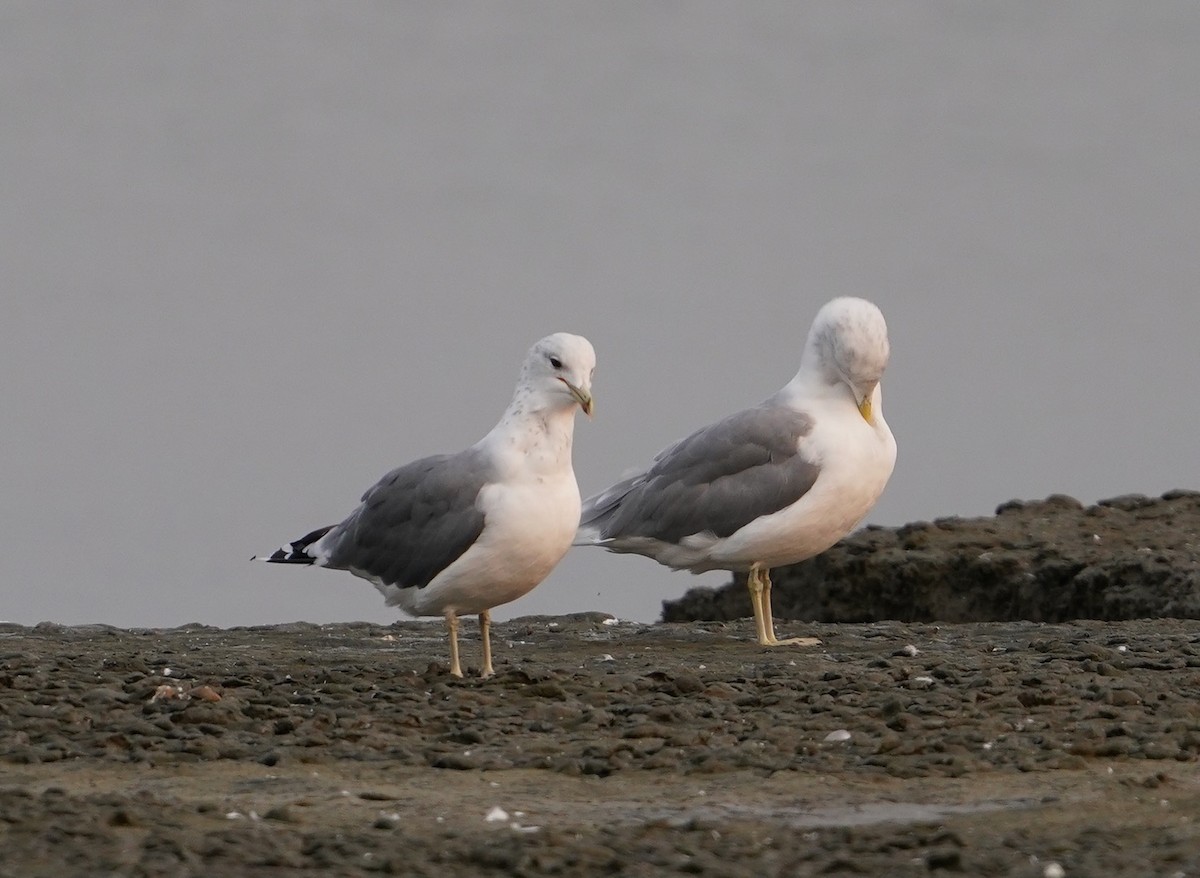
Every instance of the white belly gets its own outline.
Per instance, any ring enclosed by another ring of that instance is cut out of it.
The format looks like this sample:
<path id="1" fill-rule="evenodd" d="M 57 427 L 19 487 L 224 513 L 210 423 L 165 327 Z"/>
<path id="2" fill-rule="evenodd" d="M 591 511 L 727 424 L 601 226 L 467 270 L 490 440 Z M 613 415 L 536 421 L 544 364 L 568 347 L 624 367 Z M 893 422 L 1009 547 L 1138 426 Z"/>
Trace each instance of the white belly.
<path id="1" fill-rule="evenodd" d="M 725 539 L 715 541 L 709 551 L 712 568 L 747 570 L 756 563 L 769 568 L 799 562 L 823 552 L 853 530 L 872 509 L 885 488 L 894 467 L 896 452 L 895 442 L 885 422 L 881 419 L 874 429 L 864 422 L 852 423 L 850 429 L 822 436 L 823 447 L 801 448 L 812 459 L 822 460 L 822 470 L 812 488 L 792 506 L 754 521 Z"/>
<path id="2" fill-rule="evenodd" d="M 519 598 L 534 588 L 551 572 L 569 548 L 579 521 L 580 498 L 573 472 L 564 477 L 544 481 L 490 486 L 481 494 L 481 504 L 487 517 L 484 529 L 476 543 L 423 588 L 398 588 L 375 583 L 391 605 L 396 605 L 412 615 L 442 615 L 449 611 L 459 614 L 475 614 Z"/>

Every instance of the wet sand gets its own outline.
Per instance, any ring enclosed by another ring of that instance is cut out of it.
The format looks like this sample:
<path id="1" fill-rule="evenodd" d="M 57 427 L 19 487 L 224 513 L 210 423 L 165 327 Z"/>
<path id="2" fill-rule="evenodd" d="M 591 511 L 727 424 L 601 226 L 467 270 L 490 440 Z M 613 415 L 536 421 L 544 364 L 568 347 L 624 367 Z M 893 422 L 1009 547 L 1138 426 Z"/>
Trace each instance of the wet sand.
<path id="1" fill-rule="evenodd" d="M 438 623 L 130 631 L 104 627 L 0 626 L 0 875 L 658 875 L 920 875 L 941 871 L 983 876 L 1192 875 L 1200 873 L 1200 621 L 801 624 L 780 622 L 780 635 L 817 635 L 821 647 L 765 650 L 752 643 L 749 621 L 639 625 L 587 615 L 516 620 L 495 626 L 496 678 L 449 678 L 444 635 Z M 465 625 L 464 661 L 477 668 L 479 647 L 472 625 Z"/>

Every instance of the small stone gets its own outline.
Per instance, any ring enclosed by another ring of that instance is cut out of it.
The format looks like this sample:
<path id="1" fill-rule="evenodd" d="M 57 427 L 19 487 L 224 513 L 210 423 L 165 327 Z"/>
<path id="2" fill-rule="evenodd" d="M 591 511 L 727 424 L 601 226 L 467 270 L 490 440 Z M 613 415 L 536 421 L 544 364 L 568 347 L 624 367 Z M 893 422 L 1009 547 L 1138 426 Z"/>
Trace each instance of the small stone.
<path id="1" fill-rule="evenodd" d="M 161 684 L 156 689 L 149 701 L 154 702 L 165 700 L 184 700 L 188 697 L 182 687 L 168 684 Z"/>
<path id="2" fill-rule="evenodd" d="M 106 688 L 98 687 L 89 690 L 84 693 L 81 700 L 85 703 L 94 704 L 113 704 L 125 702 L 129 700 L 127 695 L 123 692 Z"/>
<path id="3" fill-rule="evenodd" d="M 135 827 L 140 825 L 139 821 L 127 809 L 121 808 L 113 812 L 108 821 L 110 826 L 121 827 Z"/>
<path id="4" fill-rule="evenodd" d="M 358 793 L 358 798 L 367 801 L 392 801 L 396 800 L 396 796 L 386 792 L 370 790 L 366 790 Z"/>
<path id="5" fill-rule="evenodd" d="M 957 848 L 942 848 L 931 851 L 927 854 L 926 861 L 927 868 L 931 871 L 945 870 L 950 871 L 960 871 L 962 867 L 962 854 Z"/>
<path id="6" fill-rule="evenodd" d="M 673 681 L 676 694 L 683 695 L 692 694 L 703 691 L 705 687 L 703 682 L 695 675 L 687 672 L 683 672 L 676 675 Z"/>
<path id="7" fill-rule="evenodd" d="M 477 770 L 482 766 L 479 760 L 471 756 L 469 752 L 441 754 L 432 761 L 432 767 L 441 769 L 464 770 Z"/>
<path id="8" fill-rule="evenodd" d="M 192 697 L 211 703 L 220 701 L 222 697 L 214 688 L 208 685 L 201 685 L 188 690 L 186 694 Z"/>
<path id="9" fill-rule="evenodd" d="M 1127 707 L 1141 705 L 1142 699 L 1137 692 L 1131 689 L 1115 689 L 1108 692 L 1105 700 L 1110 705 Z"/>

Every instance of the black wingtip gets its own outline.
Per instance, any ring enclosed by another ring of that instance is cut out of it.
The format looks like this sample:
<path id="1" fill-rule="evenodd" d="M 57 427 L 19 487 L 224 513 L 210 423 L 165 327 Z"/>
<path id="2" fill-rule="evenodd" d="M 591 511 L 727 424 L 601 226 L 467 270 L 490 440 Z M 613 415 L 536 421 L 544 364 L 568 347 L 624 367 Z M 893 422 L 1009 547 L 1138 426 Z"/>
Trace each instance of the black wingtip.
<path id="1" fill-rule="evenodd" d="M 253 556 L 250 560 L 260 560 L 271 563 L 314 565 L 316 559 L 306 553 L 306 549 L 312 544 L 316 542 L 332 529 L 332 525 L 317 529 L 284 547 L 277 549 L 270 555 L 265 557 Z"/>

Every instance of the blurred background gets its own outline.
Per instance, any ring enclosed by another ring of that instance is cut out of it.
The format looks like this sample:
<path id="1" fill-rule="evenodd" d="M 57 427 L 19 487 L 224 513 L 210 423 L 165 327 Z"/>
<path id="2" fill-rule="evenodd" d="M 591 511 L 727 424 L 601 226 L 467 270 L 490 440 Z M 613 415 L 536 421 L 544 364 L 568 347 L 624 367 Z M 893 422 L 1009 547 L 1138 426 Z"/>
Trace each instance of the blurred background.
<path id="1" fill-rule="evenodd" d="M 249 557 L 344 516 L 384 471 L 422 455 L 460 449 L 484 435 L 506 405 L 527 346 L 557 329 L 588 335 L 598 352 L 596 419 L 576 425 L 575 471 L 586 496 L 696 427 L 765 398 L 793 376 L 811 317 L 829 297 L 858 294 L 879 303 L 889 321 L 894 356 L 885 381 L 885 410 L 900 447 L 897 469 L 871 523 L 989 514 L 1000 501 L 1064 492 L 1083 500 L 1197 485 L 1200 174 L 1200 7 L 1193 2 L 823 3 L 350 2 L 78 3 L 13 0 L 0 7 L 0 619 L 149 626 L 395 619 L 372 586 L 347 574 L 250 564 Z M 672 573 L 647 559 L 576 548 L 541 587 L 495 616 L 598 610 L 648 622 L 664 600 L 728 575 Z"/>

